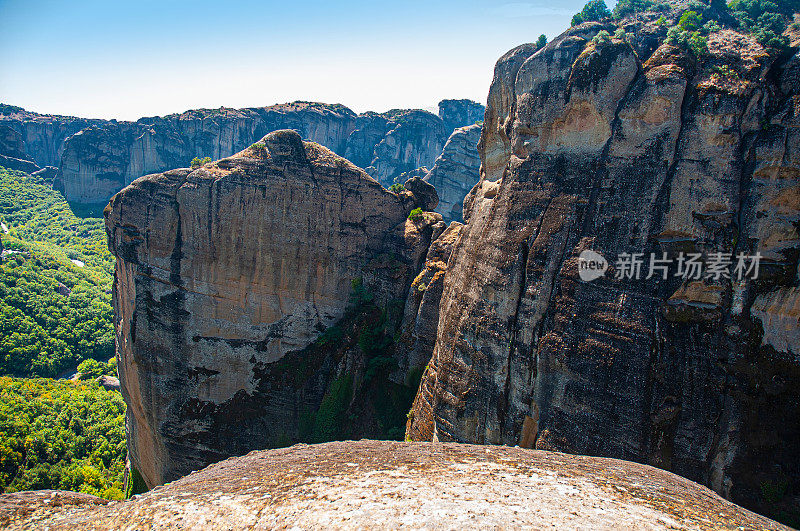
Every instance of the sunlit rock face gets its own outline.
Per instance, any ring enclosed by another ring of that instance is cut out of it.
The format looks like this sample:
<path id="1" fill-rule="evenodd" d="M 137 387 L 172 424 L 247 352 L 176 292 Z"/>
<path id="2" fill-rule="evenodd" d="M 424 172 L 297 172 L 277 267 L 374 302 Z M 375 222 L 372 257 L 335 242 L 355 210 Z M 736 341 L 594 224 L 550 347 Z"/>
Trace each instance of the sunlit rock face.
<path id="1" fill-rule="evenodd" d="M 117 258 L 113 296 L 120 382 L 127 405 L 128 448 L 132 465 L 152 487 L 229 456 L 297 441 L 326 396 L 349 396 L 333 418 L 319 420 L 348 426 L 353 437 L 385 435 L 370 401 L 360 405 L 361 395 L 408 397 L 400 415 L 402 425 L 414 391 L 402 371 L 379 387 L 380 368 L 387 364 L 408 368 L 404 351 L 392 351 L 394 358 L 370 365 L 370 346 L 362 329 L 377 320 L 390 338 L 399 325 L 410 285 L 421 268 L 430 243 L 443 229 L 440 216 L 431 212 L 409 221 L 409 212 L 416 207 L 436 208 L 436 191 L 421 180 L 409 181 L 402 194 L 391 193 L 357 167 L 318 144 L 303 141 L 295 131 L 277 131 L 241 153 L 193 170 L 181 169 L 139 178 L 112 199 L 105 213 L 110 248 Z M 376 310 L 359 321 L 349 312 L 356 282 Z M 317 341 L 334 324 L 339 329 Z M 342 337 L 356 337 L 352 345 L 344 344 Z"/>
<path id="2" fill-rule="evenodd" d="M 623 458 L 656 465 L 704 483 L 725 496 L 759 510 L 778 511 L 762 497 L 762 485 L 779 485 L 800 474 L 800 360 L 797 355 L 800 166 L 799 55 L 783 59 L 769 54 L 751 37 L 727 29 L 709 35 L 709 55 L 698 61 L 687 52 L 664 43 L 666 27 L 657 23 L 658 13 L 623 22 L 629 39 L 591 42 L 598 31 L 617 28 L 592 22 L 571 29 L 540 50 L 526 44 L 508 52 L 496 65 L 480 142 L 481 176 L 464 203 L 465 224 L 454 247 L 445 276 L 436 344 L 408 422 L 407 435 L 412 439 L 504 444 Z M 647 277 L 647 262 L 640 280 L 617 277 L 616 258 L 623 253 L 661 254 L 698 253 L 707 265 L 715 252 L 762 256 L 758 279 L 684 279 L 671 273 L 667 280 Z M 605 277 L 586 283 L 578 275 L 579 255 L 591 249 L 612 263 Z M 727 63 L 737 74 L 722 76 L 713 66 Z"/>
<path id="3" fill-rule="evenodd" d="M 305 529 L 440 528 L 443 522 L 456 529 L 556 528 L 679 530 L 712 529 L 728 530 L 749 529 L 786 531 L 790 528 L 737 506 L 696 483 L 646 465 L 619 460 L 522 449 L 452 444 L 364 440 L 295 446 L 234 457 L 152 491 L 121 502 L 110 502 L 93 496 L 63 491 L 31 491 L 0 495 L 0 524 L 11 530 L 46 529 L 55 531 L 78 529 L 111 531 L 132 529 L 179 528 L 216 530 L 301 528 Z"/>

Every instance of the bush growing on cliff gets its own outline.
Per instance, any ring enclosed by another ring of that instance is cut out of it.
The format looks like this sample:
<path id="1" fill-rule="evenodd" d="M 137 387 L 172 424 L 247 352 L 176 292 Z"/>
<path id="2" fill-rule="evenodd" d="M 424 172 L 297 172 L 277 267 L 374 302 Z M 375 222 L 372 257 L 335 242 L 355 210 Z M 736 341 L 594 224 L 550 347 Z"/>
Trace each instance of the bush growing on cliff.
<path id="1" fill-rule="evenodd" d="M 574 15 L 572 21 L 571 25 L 575 26 L 585 22 L 594 21 L 602 21 L 611 18 L 612 14 L 603 0 L 592 0 L 583 7 L 582 11 Z"/>
<path id="2" fill-rule="evenodd" d="M 536 48 L 539 49 L 544 48 L 547 44 L 548 40 L 546 36 L 547 35 L 541 34 L 538 38 L 536 42 Z"/>
<path id="3" fill-rule="evenodd" d="M 702 18 L 697 12 L 693 11 L 686 11 L 681 16 L 678 23 L 678 27 L 682 30 L 686 32 L 692 32 L 698 30 L 702 22 Z"/>
<path id="4" fill-rule="evenodd" d="M 191 167 L 192 169 L 196 169 L 202 166 L 211 162 L 213 162 L 212 161 L 211 157 L 202 157 L 204 158 L 195 157 L 191 162 Z"/>
<path id="5" fill-rule="evenodd" d="M 42 379 L 31 380 L 2 377 L 0 381 L 0 492 L 46 489 L 62 489 L 85 493 L 112 499 L 122 499 L 123 479 L 126 453 L 124 416 L 126 407 L 119 392 L 102 390 L 95 382 L 77 382 Z"/>
<path id="6" fill-rule="evenodd" d="M 405 190 L 405 186 L 402 184 L 398 183 L 394 183 L 389 187 L 389 191 L 393 192 L 394 193 L 399 193 Z"/>
<path id="7" fill-rule="evenodd" d="M 592 41 L 595 45 L 600 46 L 611 43 L 611 35 L 607 30 L 603 30 L 593 37 Z"/>
<path id="8" fill-rule="evenodd" d="M 421 208 L 415 208 L 409 213 L 408 218 L 410 220 L 414 222 L 415 222 L 423 218 L 424 214 Z"/>
<path id="9" fill-rule="evenodd" d="M 731 13 L 738 21 L 741 29 L 754 35 L 762 46 L 781 50 L 787 47 L 789 43 L 788 37 L 781 34 L 787 29 L 788 20 L 800 6 L 800 2 L 794 1 L 744 0 L 733 0 L 728 6 Z"/>

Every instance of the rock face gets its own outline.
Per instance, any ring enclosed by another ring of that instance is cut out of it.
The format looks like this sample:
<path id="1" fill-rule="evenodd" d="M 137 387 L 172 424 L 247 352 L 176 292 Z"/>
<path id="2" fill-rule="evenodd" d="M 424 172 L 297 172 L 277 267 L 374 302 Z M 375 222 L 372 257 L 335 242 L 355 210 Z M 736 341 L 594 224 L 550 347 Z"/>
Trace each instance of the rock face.
<path id="1" fill-rule="evenodd" d="M 610 459 L 575 456 L 514 448 L 493 448 L 451 444 L 351 441 L 250 453 L 243 457 L 233 458 L 131 500 L 103 505 L 82 505 L 69 499 L 69 493 L 57 493 L 66 503 L 60 512 L 31 492 L 0 496 L 0 509 L 29 498 L 27 509 L 7 519 L 8 529 L 144 529 L 159 528 L 226 529 L 341 528 L 482 529 L 492 528 L 689 529 L 759 529 L 782 530 L 788 528 L 738 507 L 696 483 L 648 466 Z"/>
<path id="2" fill-rule="evenodd" d="M 26 111 L 19 107 L 0 104 L 0 165 L 11 169 L 15 169 L 32 173 L 46 166 L 58 166 L 62 154 L 65 139 L 81 130 L 94 124 L 102 123 L 102 120 L 96 120 L 54 115 L 43 115 Z"/>
<path id="3" fill-rule="evenodd" d="M 395 177 L 423 166 L 430 167 L 441 152 L 452 129 L 447 129 L 440 118 L 426 111 L 417 110 L 388 111 L 384 116 L 391 125 L 384 136 L 374 148 L 374 157 L 366 171 L 385 186 L 393 184 Z"/>
<path id="4" fill-rule="evenodd" d="M 706 484 L 729 499 L 770 514 L 797 511 L 797 479 L 800 475 L 800 361 L 797 354 L 800 193 L 800 54 L 783 60 L 761 48 L 752 37 L 725 28 L 708 36 L 709 55 L 698 61 L 687 52 L 663 43 L 667 27 L 655 23 L 660 14 L 647 14 L 623 22 L 629 41 L 590 42 L 602 28 L 614 33 L 616 28 L 592 22 L 573 28 L 538 52 L 529 44 L 507 52 L 497 63 L 480 144 L 481 179 L 465 202 L 465 223 L 448 265 L 434 354 L 410 416 L 407 435 L 413 439 L 516 445 L 622 458 L 652 464 Z M 668 279 L 646 278 L 650 253 L 660 258 L 665 251 L 674 260 L 679 252 L 700 253 L 707 268 L 718 251 L 736 255 L 762 255 L 758 279 L 703 278 L 698 281 L 678 277 L 674 261 Z M 605 276 L 590 283 L 579 279 L 579 255 L 587 249 L 599 253 L 612 264 Z M 623 271 L 616 261 L 624 253 L 643 253 L 642 279 L 616 278 Z M 736 73 L 722 73 L 713 67 L 724 63 Z"/>
<path id="5" fill-rule="evenodd" d="M 305 102 L 246 109 L 202 109 L 161 117 L 142 118 L 134 123 L 44 115 L 28 112 L 18 107 L 0 105 L 0 165 L 32 173 L 46 166 L 59 167 L 53 184 L 72 202 L 91 204 L 104 203 L 114 194 L 141 175 L 186 166 L 195 157 L 218 159 L 242 150 L 269 132 L 281 129 L 295 129 L 307 140 L 316 142 L 347 158 L 388 187 L 402 173 L 424 166 L 431 167 L 455 125 L 471 119 L 477 104 L 466 100 L 444 100 L 442 104 L 447 122 L 427 111 L 413 110 L 394 110 L 382 114 L 371 112 L 358 115 L 344 106 Z"/>
<path id="6" fill-rule="evenodd" d="M 439 110 L 438 114 L 443 121 L 447 129 L 451 131 L 456 129 L 473 125 L 484 119 L 485 107 L 480 104 L 466 99 L 454 100 L 442 100 L 438 106 Z"/>
<path id="7" fill-rule="evenodd" d="M 439 205 L 436 212 L 441 213 L 446 222 L 456 221 L 463 222 L 463 203 L 465 198 L 471 190 L 479 181 L 480 159 L 477 149 L 477 145 L 482 129 L 480 125 L 472 125 L 455 130 L 448 140 L 441 155 L 437 159 L 431 171 L 424 179 L 436 188 L 439 195 Z"/>
<path id="8" fill-rule="evenodd" d="M 409 286 L 421 268 L 430 243 L 442 230 L 441 216 L 432 212 L 412 221 L 407 216 L 414 207 L 436 208 L 436 190 L 417 178 L 400 195 L 389 192 L 360 169 L 320 145 L 303 141 L 295 131 L 278 131 L 241 153 L 194 170 L 182 169 L 140 178 L 114 197 L 105 212 L 109 246 L 117 258 L 113 293 L 119 377 L 127 406 L 128 447 L 132 465 L 152 488 L 226 457 L 303 440 L 369 436 L 402 437 L 402 427 L 417 385 L 405 382 L 405 374 L 388 375 L 396 366 L 409 367 L 401 352 L 393 353 L 393 338 L 403 316 Z"/>

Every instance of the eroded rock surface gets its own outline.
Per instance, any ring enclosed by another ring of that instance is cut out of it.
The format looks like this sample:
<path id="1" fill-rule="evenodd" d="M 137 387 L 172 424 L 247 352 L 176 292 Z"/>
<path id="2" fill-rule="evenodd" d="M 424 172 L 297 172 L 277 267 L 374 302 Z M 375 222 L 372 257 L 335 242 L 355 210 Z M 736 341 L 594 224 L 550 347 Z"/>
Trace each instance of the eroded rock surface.
<path id="1" fill-rule="evenodd" d="M 483 120 L 485 111 L 485 106 L 476 102 L 465 99 L 456 100 L 452 99 L 442 100 L 438 105 L 438 112 L 439 116 L 444 122 L 447 129 L 452 131 L 456 129 L 473 125 Z"/>
<path id="2" fill-rule="evenodd" d="M 686 51 L 664 43 L 667 25 L 656 23 L 661 14 L 645 14 L 623 22 L 628 41 L 591 42 L 600 30 L 616 31 L 612 24 L 588 23 L 571 29 L 541 50 L 526 44 L 509 52 L 497 62 L 479 148 L 482 165 L 481 180 L 465 201 L 465 223 L 448 265 L 434 353 L 410 417 L 407 434 L 414 439 L 516 445 L 622 458 L 652 464 L 702 482 L 732 500 L 771 514 L 800 514 L 796 497 L 769 495 L 770 489 L 796 494 L 800 467 L 800 370 L 796 342 L 800 204 L 797 199 L 800 186 L 799 55 L 783 59 L 764 50 L 752 37 L 726 28 L 708 36 L 709 55 L 699 61 Z M 677 278 L 674 264 L 668 279 L 649 278 L 647 261 L 640 280 L 617 279 L 615 262 L 622 253 L 662 254 L 699 253 L 707 265 L 713 252 L 762 256 L 759 279 L 704 278 L 696 281 Z M 583 283 L 578 276 L 578 257 L 584 249 L 601 253 L 612 265 L 605 278 Z M 736 74 L 718 74 L 723 63 Z"/>
<path id="3" fill-rule="evenodd" d="M 480 179 L 479 171 L 481 163 L 477 148 L 482 129 L 480 125 L 472 125 L 455 130 L 448 140 L 441 154 L 437 159 L 431 171 L 425 176 L 425 180 L 435 187 L 439 195 L 439 204 L 436 211 L 442 214 L 446 222 L 456 221 L 463 222 L 463 203 L 465 198 Z"/>
<path id="4" fill-rule="evenodd" d="M 22 108 L 0 104 L 0 165 L 11 169 L 15 169 L 31 173 L 47 166 L 58 166 L 66 138 L 91 125 L 103 123 L 103 120 L 98 120 L 55 115 L 44 115 L 26 111 Z"/>
<path id="5" fill-rule="evenodd" d="M 360 169 L 320 145 L 303 141 L 295 131 L 279 131 L 265 136 L 259 145 L 195 170 L 183 169 L 142 177 L 114 197 L 105 211 L 109 245 L 117 259 L 113 294 L 119 377 L 127 408 L 129 458 L 150 487 L 163 484 L 225 457 L 302 440 L 368 436 L 401 437 L 406 413 L 416 390 L 395 373 L 396 384 L 388 380 L 392 367 L 409 365 L 392 348 L 392 339 L 402 318 L 409 287 L 421 267 L 441 216 L 431 212 L 415 220 L 406 219 L 413 208 L 436 206 L 436 190 L 419 179 L 408 181 L 408 189 L 399 194 L 389 192 Z"/>
<path id="6" fill-rule="evenodd" d="M 726 501 L 708 489 L 675 475 L 644 465 L 610 459 L 586 457 L 515 448 L 485 447 L 450 444 L 383 442 L 361 440 L 257 452 L 225 461 L 128 501 L 52 514 L 47 518 L 17 518 L 10 522 L 8 529 L 143 529 L 160 528 L 245 529 L 322 528 L 352 529 L 379 528 L 448 529 L 527 528 L 653 529 L 789 529 Z M 0 495 L 0 507 L 9 495 Z"/>

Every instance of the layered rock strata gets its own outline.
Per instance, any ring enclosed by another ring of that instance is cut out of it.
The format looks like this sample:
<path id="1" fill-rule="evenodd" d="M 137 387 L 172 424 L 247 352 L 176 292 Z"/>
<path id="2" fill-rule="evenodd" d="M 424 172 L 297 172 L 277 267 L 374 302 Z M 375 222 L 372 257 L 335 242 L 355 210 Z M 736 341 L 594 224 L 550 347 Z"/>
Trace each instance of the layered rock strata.
<path id="1" fill-rule="evenodd" d="M 592 39 L 603 29 L 614 35 L 616 26 L 593 23 L 574 27 L 539 51 L 531 44 L 509 51 L 497 62 L 479 148 L 482 165 L 480 181 L 464 203 L 466 223 L 450 259 L 442 298 L 436 345 L 408 423 L 407 436 L 413 439 L 514 445 L 622 458 L 651 464 L 702 482 L 730 499 L 771 514 L 799 514 L 796 499 L 800 460 L 800 359 L 797 355 L 800 194 L 800 55 L 781 55 L 762 48 L 753 37 L 727 28 L 711 33 L 704 57 L 664 43 L 667 27 L 677 22 L 677 11 L 663 25 L 652 12 L 622 22 L 627 39 Z M 699 280 L 676 276 L 679 253 L 699 253 L 707 273 L 718 253 L 733 255 L 731 278 L 704 274 Z M 581 253 L 591 249 L 611 263 L 604 277 L 589 283 L 580 279 Z M 738 254 L 761 255 L 759 276 L 739 279 L 734 273 Z M 648 276 L 649 256 L 674 260 L 668 278 Z M 644 257 L 639 280 L 616 261 L 627 253 Z"/>
<path id="2" fill-rule="evenodd" d="M 409 366 L 392 347 L 410 285 L 420 269 L 441 217 L 433 212 L 409 221 L 408 212 L 417 207 L 436 208 L 436 190 L 419 179 L 409 181 L 401 194 L 390 193 L 360 169 L 320 145 L 303 141 L 295 131 L 278 131 L 241 153 L 195 169 L 182 169 L 140 178 L 114 197 L 105 211 L 109 245 L 117 259 L 113 292 L 120 383 L 127 405 L 128 448 L 132 465 L 151 488 L 226 457 L 299 440 L 370 436 L 399 436 L 415 387 L 387 380 L 393 366 Z"/>
<path id="3" fill-rule="evenodd" d="M 480 158 L 477 150 L 477 146 L 482 129 L 480 125 L 472 125 L 455 130 L 448 140 L 441 154 L 437 159 L 431 170 L 424 179 L 436 188 L 440 199 L 437 212 L 441 213 L 446 222 L 456 221 L 463 222 L 463 203 L 465 198 L 471 190 L 479 181 Z"/>

